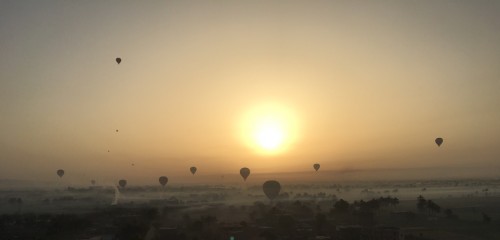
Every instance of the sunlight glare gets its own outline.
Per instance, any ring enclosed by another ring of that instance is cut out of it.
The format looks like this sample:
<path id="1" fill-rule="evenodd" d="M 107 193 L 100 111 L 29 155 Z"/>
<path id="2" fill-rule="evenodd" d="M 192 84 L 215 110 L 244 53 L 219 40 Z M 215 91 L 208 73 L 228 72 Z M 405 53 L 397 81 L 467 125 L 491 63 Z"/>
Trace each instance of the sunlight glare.
<path id="1" fill-rule="evenodd" d="M 283 152 L 289 148 L 292 143 L 296 140 L 296 121 L 294 116 L 290 110 L 278 105 L 269 104 L 255 108 L 246 114 L 243 121 L 243 137 L 248 146 L 260 153 L 269 154 L 274 154 Z"/>
<path id="2" fill-rule="evenodd" d="M 273 150 L 279 147 L 283 142 L 284 138 L 284 134 L 283 130 L 280 125 L 280 123 L 271 119 L 265 119 L 267 120 L 257 123 L 255 131 L 255 139 L 259 145 L 263 148 L 267 150 Z"/>

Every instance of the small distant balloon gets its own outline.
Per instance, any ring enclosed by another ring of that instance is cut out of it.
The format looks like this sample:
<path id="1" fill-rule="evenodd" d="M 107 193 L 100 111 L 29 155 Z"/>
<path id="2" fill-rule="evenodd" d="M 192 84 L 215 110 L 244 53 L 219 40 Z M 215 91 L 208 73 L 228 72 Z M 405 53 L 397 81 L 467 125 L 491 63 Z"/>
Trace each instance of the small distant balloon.
<path id="1" fill-rule="evenodd" d="M 443 142 L 444 141 L 443 138 L 438 137 L 438 138 L 435 139 L 435 143 L 439 146 L 437 147 L 441 146 L 441 145 Z"/>
<path id="2" fill-rule="evenodd" d="M 193 166 L 193 167 L 190 168 L 190 172 L 194 175 L 196 173 L 197 169 L 197 168 Z"/>
<path id="3" fill-rule="evenodd" d="M 160 177 L 159 178 L 159 183 L 164 187 L 168 182 L 168 178 L 166 176 L 162 176 Z"/>
<path id="4" fill-rule="evenodd" d="M 118 64 L 120 64 L 122 60 L 122 59 L 118 57 L 119 58 L 116 58 L 117 65 Z"/>
<path id="5" fill-rule="evenodd" d="M 126 184 L 127 186 L 127 181 L 122 179 L 123 180 L 119 180 L 119 186 L 123 188 L 125 188 Z"/>
<path id="6" fill-rule="evenodd" d="M 57 169 L 57 174 L 61 179 L 63 177 L 64 173 L 65 173 L 63 169 L 59 169 L 58 171 Z"/>
<path id="7" fill-rule="evenodd" d="M 117 129 L 114 131 L 119 132 L 119 130 Z"/>
<path id="8" fill-rule="evenodd" d="M 281 189 L 281 186 L 279 182 L 274 180 L 268 180 L 270 181 L 266 181 L 263 185 L 263 190 L 266 196 L 271 200 L 275 199 L 279 194 Z"/>
<path id="9" fill-rule="evenodd" d="M 240 174 L 243 178 L 245 182 L 246 180 L 250 174 L 250 169 L 245 167 L 243 168 L 241 168 L 240 170 Z"/>
<path id="10" fill-rule="evenodd" d="M 317 163 L 313 165 L 313 168 L 316 170 L 314 171 L 318 171 L 320 167 L 320 165 L 321 164 Z"/>
<path id="11" fill-rule="evenodd" d="M 95 180 L 91 180 L 91 184 L 94 185 L 96 184 L 96 181 Z"/>

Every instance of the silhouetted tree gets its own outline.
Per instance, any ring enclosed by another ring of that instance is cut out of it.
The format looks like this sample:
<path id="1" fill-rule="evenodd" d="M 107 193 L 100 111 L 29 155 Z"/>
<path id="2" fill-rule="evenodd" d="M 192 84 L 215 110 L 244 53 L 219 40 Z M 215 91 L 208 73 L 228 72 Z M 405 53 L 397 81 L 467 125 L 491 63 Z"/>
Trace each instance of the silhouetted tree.
<path id="1" fill-rule="evenodd" d="M 399 199 L 395 197 L 390 200 L 390 204 L 393 206 L 395 206 L 399 204 Z"/>
<path id="2" fill-rule="evenodd" d="M 338 199 L 336 195 L 334 194 L 332 197 L 332 199 L 334 203 L 338 201 Z"/>
<path id="3" fill-rule="evenodd" d="M 335 203 L 334 206 L 334 212 L 339 213 L 347 213 L 349 209 L 349 205 L 350 206 L 348 202 L 342 199 L 341 199 Z"/>
<path id="4" fill-rule="evenodd" d="M 441 211 L 441 207 L 435 203 L 431 200 L 427 200 L 427 208 L 433 212 L 434 213 L 439 213 Z"/>
<path id="5" fill-rule="evenodd" d="M 451 219 L 457 219 L 458 217 L 459 216 L 455 215 L 451 209 L 446 209 L 444 212 L 446 218 Z"/>
<path id="6" fill-rule="evenodd" d="M 300 201 L 296 201 L 292 204 L 291 209 L 296 217 L 297 216 L 301 218 L 305 218 L 312 217 L 313 213 L 313 210 L 306 204 L 304 204 Z"/>
<path id="7" fill-rule="evenodd" d="M 373 200 L 370 200 L 364 204 L 365 206 L 363 207 L 367 208 L 372 211 L 378 210 L 380 207 L 380 201 L 376 199 L 371 199 Z"/>
<path id="8" fill-rule="evenodd" d="M 417 199 L 417 208 L 419 211 L 423 211 L 425 210 L 427 205 L 427 201 L 425 199 L 421 194 Z"/>
<path id="9" fill-rule="evenodd" d="M 289 193 L 287 192 L 283 192 L 285 193 L 281 193 L 278 198 L 281 199 L 289 199 L 290 197 Z"/>

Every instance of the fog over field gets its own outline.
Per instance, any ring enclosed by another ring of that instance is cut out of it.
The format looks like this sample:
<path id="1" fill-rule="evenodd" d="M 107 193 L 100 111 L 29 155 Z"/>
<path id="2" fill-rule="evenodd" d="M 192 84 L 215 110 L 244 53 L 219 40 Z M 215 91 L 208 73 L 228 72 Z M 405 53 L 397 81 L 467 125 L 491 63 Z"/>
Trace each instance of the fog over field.
<path id="1" fill-rule="evenodd" d="M 500 179 L 440 179 L 419 181 L 402 180 L 398 181 L 344 181 L 336 183 L 299 183 L 291 181 L 283 181 L 278 196 L 270 201 L 262 185 L 248 182 L 225 184 L 173 184 L 163 187 L 159 184 L 153 185 L 132 185 L 123 187 L 112 184 L 99 184 L 74 187 L 64 185 L 12 187 L 16 181 L 1 181 L 11 187 L 3 186 L 1 190 L 0 209 L 2 228 L 10 239 L 29 239 L 35 235 L 55 239 L 93 239 L 88 237 L 123 239 L 164 239 L 189 239 L 197 237 L 218 238 L 231 235 L 241 239 L 271 239 L 267 235 L 285 239 L 309 239 L 315 235 L 338 239 L 346 239 L 346 229 L 377 235 L 382 226 L 392 226 L 392 230 L 407 238 L 422 239 L 496 239 L 499 233 L 497 227 L 500 216 Z M 294 233 L 295 238 L 284 230 L 295 232 L 299 222 L 307 231 Z M 210 222 L 210 227 L 193 230 L 194 225 Z M 431 203 L 439 207 L 439 212 L 428 208 L 423 205 Z M 317 228 L 320 215 L 325 218 L 321 221 L 326 227 Z M 340 202 L 346 202 L 352 204 L 343 211 Z M 371 210 L 365 208 L 375 201 L 378 206 Z M 65 228 L 57 230 L 50 230 L 57 223 Z M 284 226 L 281 219 L 284 215 L 289 218 Z M 35 225 L 27 225 L 27 221 L 37 221 Z M 130 224 L 134 224 L 138 229 L 130 230 Z M 421 198 L 428 198 L 420 206 Z M 363 215 L 370 212 L 376 215 Z M 111 225 L 97 225 L 106 223 Z M 384 204 L 390 200 L 389 205 Z"/>
<path id="2" fill-rule="evenodd" d="M 500 179 L 500 172 L 495 168 L 484 169 L 480 168 L 447 168 L 446 171 L 439 167 L 434 168 L 402 169 L 347 169 L 336 171 L 323 170 L 318 172 L 309 171 L 295 172 L 257 173 L 251 173 L 251 177 L 246 180 L 244 184 L 259 184 L 268 179 L 276 179 L 286 183 L 299 184 L 303 183 L 312 184 L 316 183 L 320 184 L 370 181 L 379 182 L 389 181 L 394 183 L 412 181 L 416 182 L 438 180 L 448 180 L 453 179 L 457 180 L 472 179 L 489 180 Z M 54 176 L 52 180 L 42 181 L 34 179 L 19 180 L 17 179 L 0 179 L 0 189 L 19 188 L 56 188 L 64 186 L 83 187 L 87 186 L 91 183 L 88 176 L 78 176 L 72 177 L 68 176 L 63 179 Z M 225 185 L 238 185 L 243 184 L 243 180 L 239 173 L 232 173 L 230 174 L 199 174 L 194 177 L 189 178 L 183 177 L 176 179 L 176 175 L 171 176 L 168 181 L 169 185 L 198 185 L 202 184 Z M 127 177 L 129 185 L 139 186 L 146 185 L 154 185 L 158 182 L 157 176 L 152 176 L 147 178 L 137 178 Z M 101 178 L 90 178 L 108 185 L 116 185 L 118 177 L 114 179 L 105 177 Z"/>

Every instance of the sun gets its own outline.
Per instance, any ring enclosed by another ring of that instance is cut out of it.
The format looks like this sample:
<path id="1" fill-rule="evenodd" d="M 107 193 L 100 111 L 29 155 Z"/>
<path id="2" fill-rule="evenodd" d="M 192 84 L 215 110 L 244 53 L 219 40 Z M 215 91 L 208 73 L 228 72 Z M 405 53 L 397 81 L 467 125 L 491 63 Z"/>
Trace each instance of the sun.
<path id="1" fill-rule="evenodd" d="M 260 120 L 256 123 L 254 131 L 254 139 L 259 146 L 264 149 L 270 151 L 275 150 L 282 145 L 284 140 L 285 134 L 282 123 L 280 123 L 278 119 L 274 119 L 265 117 L 265 118 Z"/>
<path id="2" fill-rule="evenodd" d="M 296 139 L 297 135 L 297 126 L 295 115 L 291 110 L 280 105 L 272 104 L 266 104 L 252 109 L 246 113 L 243 119 L 242 130 L 242 136 L 247 145 L 258 153 L 269 154 L 274 154 L 281 153 L 287 150 Z"/>

